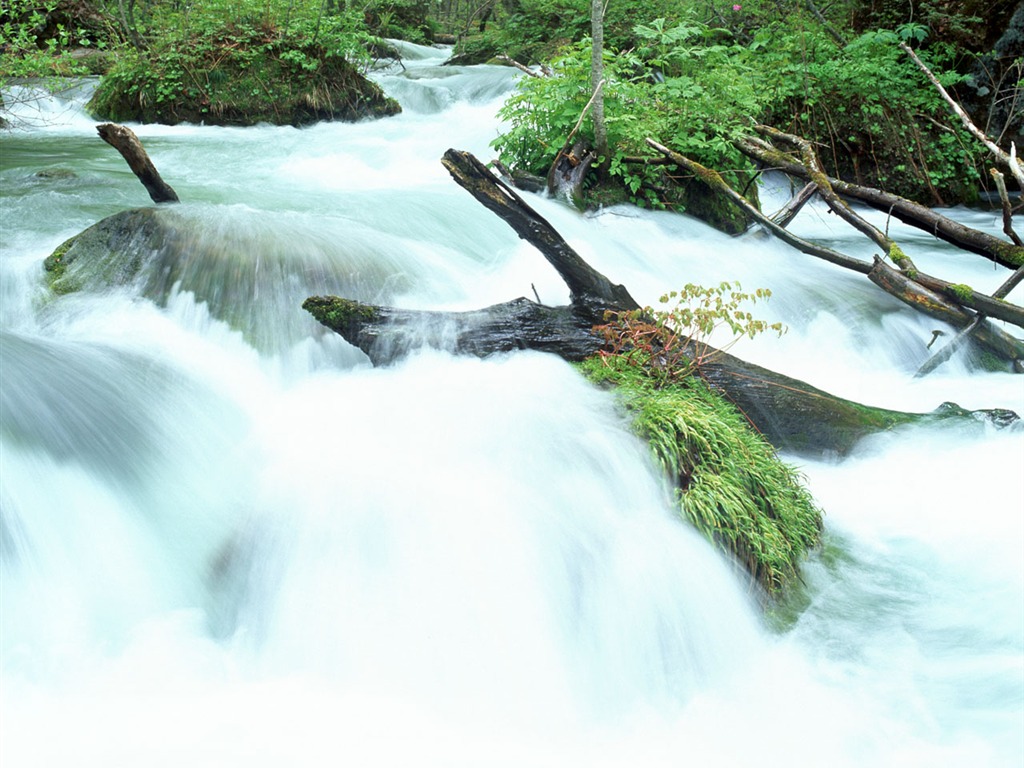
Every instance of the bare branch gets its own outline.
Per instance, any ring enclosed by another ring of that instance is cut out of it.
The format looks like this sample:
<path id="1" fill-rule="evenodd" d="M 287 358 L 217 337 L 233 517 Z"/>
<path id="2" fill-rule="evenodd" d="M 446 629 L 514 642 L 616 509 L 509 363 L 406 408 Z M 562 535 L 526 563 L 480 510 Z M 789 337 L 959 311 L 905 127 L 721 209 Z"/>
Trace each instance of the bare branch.
<path id="1" fill-rule="evenodd" d="M 987 147 L 1001 163 L 1007 166 L 1023 189 L 1024 187 L 1024 168 L 1016 158 L 1016 148 L 1011 144 L 1011 150 L 1009 154 L 1002 150 L 996 143 L 977 127 L 959 104 L 953 99 L 931 71 L 920 59 L 911 47 L 902 41 L 898 44 L 922 71 L 962 122 L 967 130 Z"/>
<path id="2" fill-rule="evenodd" d="M 539 78 L 546 76 L 540 72 L 536 71 L 504 54 L 501 54 L 495 57 L 495 58 L 518 69 L 527 75 L 532 77 Z"/>
<path id="3" fill-rule="evenodd" d="M 1002 207 L 1003 219 L 1003 231 L 1018 246 L 1024 245 L 1019 237 L 1014 230 L 1012 224 L 1012 211 L 1008 194 L 1003 174 L 993 167 L 990 171 L 999 194 Z"/>
<path id="4" fill-rule="evenodd" d="M 173 188 L 162 179 L 133 130 L 121 125 L 108 123 L 97 126 L 97 131 L 101 138 L 116 149 L 126 161 L 133 172 L 145 187 L 154 203 L 180 202 Z"/>

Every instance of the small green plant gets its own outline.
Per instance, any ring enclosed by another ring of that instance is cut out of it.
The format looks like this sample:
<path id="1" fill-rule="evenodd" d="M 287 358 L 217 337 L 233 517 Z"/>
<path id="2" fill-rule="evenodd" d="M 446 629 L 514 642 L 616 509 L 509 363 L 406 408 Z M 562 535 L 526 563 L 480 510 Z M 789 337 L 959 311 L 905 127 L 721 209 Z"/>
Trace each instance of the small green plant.
<path id="1" fill-rule="evenodd" d="M 960 302 L 970 302 L 973 298 L 973 290 L 969 285 L 963 284 L 953 284 L 949 286 L 949 290 Z"/>
<path id="2" fill-rule="evenodd" d="M 596 328 L 606 341 L 606 347 L 602 355 L 615 355 L 646 370 L 658 383 L 664 384 L 699 372 L 700 367 L 731 347 L 743 337 L 752 338 L 766 331 L 772 331 L 781 336 L 786 330 L 785 326 L 756 318 L 748 311 L 741 308 L 741 304 L 767 300 L 771 295 L 770 289 L 758 288 L 752 293 L 743 293 L 739 283 L 724 282 L 717 286 L 706 287 L 691 284 L 662 296 L 660 300 L 668 309 L 656 310 L 649 307 L 632 311 L 606 314 L 607 323 Z M 733 337 L 718 348 L 710 346 L 709 339 L 719 328 L 729 328 Z"/>

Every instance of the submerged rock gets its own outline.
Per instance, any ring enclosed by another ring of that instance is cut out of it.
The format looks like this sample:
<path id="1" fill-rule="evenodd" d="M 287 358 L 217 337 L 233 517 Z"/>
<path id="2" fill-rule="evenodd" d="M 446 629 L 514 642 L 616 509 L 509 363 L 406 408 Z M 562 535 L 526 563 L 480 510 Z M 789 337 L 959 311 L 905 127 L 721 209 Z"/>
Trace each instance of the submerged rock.
<path id="1" fill-rule="evenodd" d="M 162 249 L 171 231 L 163 224 L 155 208 L 127 210 L 104 219 L 63 243 L 43 263 L 51 289 L 58 294 L 66 294 L 85 288 L 102 288 L 128 284 L 137 276 L 142 263 L 142 254 Z"/>

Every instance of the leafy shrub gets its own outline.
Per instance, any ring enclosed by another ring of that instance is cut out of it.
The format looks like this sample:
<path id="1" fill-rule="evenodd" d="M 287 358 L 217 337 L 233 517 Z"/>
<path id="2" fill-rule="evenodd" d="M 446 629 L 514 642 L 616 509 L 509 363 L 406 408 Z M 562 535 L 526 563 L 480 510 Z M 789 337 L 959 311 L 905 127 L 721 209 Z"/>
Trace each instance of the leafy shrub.
<path id="1" fill-rule="evenodd" d="M 771 292 L 767 289 L 757 289 L 752 293 L 741 292 L 739 283 L 724 282 L 717 286 L 705 287 L 688 283 L 681 291 L 673 291 L 661 297 L 660 302 L 669 308 L 657 311 L 649 307 L 637 310 L 608 314 L 609 323 L 595 328 L 605 339 L 606 347 L 601 354 L 606 358 L 611 356 L 642 369 L 659 385 L 680 380 L 699 371 L 701 366 L 732 346 L 742 337 L 752 338 L 769 330 L 781 335 L 786 331 L 781 323 L 769 324 L 740 308 L 743 303 L 769 299 Z M 719 328 L 729 328 L 733 337 L 718 348 L 710 347 L 709 339 Z"/>
<path id="2" fill-rule="evenodd" d="M 896 43 L 902 38 L 918 44 L 926 31 L 921 25 L 906 25 L 897 31 L 879 30 L 864 32 L 842 47 L 820 33 L 797 55 L 793 47 L 780 47 L 777 40 L 757 40 L 763 57 L 759 72 L 772 71 L 773 102 L 764 120 L 816 142 L 823 163 L 830 174 L 882 189 L 926 203 L 945 204 L 974 199 L 983 180 L 979 169 L 984 150 L 956 122 L 948 119 L 948 107 Z M 921 53 L 946 87 L 964 80 L 952 69 L 954 52 L 946 46 L 936 46 Z"/>
<path id="3" fill-rule="evenodd" d="M 261 121 L 297 125 L 321 119 L 347 118 L 396 113 L 400 108 L 360 74 L 358 65 L 370 62 L 365 46 L 371 41 L 359 17 L 350 13 L 323 14 L 310 7 L 283 8 L 272 5 L 218 2 L 199 12 L 186 13 L 146 50 L 129 51 L 102 81 L 88 108 L 103 119 L 174 123 L 184 121 L 217 124 L 250 124 Z M 229 7 L 238 13 L 226 16 Z"/>
<path id="4" fill-rule="evenodd" d="M 633 201 L 646 206 L 680 205 L 681 199 L 673 196 L 672 183 L 658 167 L 632 161 L 635 156 L 648 153 L 645 138 L 652 137 L 737 180 L 752 171 L 752 164 L 732 146 L 732 139 L 745 129 L 761 107 L 745 49 L 734 44 L 714 42 L 719 33 L 691 19 L 670 27 L 663 19 L 633 28 L 635 39 L 640 43 L 634 51 L 616 54 L 606 50 L 604 98 L 610 157 L 605 158 L 610 174 L 619 180 Z M 545 173 L 590 99 L 590 41 L 586 40 L 563 49 L 561 56 L 552 63 L 552 77 L 524 79 L 499 112 L 507 127 L 493 143 L 505 164 L 535 173 Z M 587 120 L 580 132 L 582 137 L 593 141 L 593 128 Z"/>

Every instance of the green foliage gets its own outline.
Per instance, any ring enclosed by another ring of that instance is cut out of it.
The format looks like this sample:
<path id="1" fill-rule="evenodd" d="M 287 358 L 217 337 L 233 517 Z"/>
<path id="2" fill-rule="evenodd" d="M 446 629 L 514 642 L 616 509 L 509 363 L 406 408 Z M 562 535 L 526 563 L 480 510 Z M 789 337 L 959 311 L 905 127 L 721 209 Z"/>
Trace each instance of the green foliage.
<path id="1" fill-rule="evenodd" d="M 706 537 L 734 557 L 769 594 L 776 594 L 798 575 L 801 559 L 819 540 L 822 514 L 794 468 L 781 461 L 766 440 L 752 429 L 744 416 L 697 378 L 691 377 L 664 386 L 621 356 L 588 359 L 580 367 L 593 381 L 613 386 L 627 409 L 633 414 L 634 429 L 648 441 L 656 461 L 676 483 L 679 513 Z"/>
<path id="2" fill-rule="evenodd" d="M 752 0 L 734 5 L 694 2 L 676 6 L 669 21 L 632 7 L 632 30 L 625 36 L 606 35 L 605 94 L 610 153 L 605 167 L 637 204 L 685 208 L 691 204 L 662 169 L 634 160 L 649 153 L 643 139 L 651 137 L 723 175 L 735 187 L 746 189 L 754 168 L 733 146 L 733 139 L 759 121 L 806 137 L 816 144 L 828 173 L 930 204 L 972 202 L 981 186 L 984 151 L 949 114 L 948 107 L 897 44 L 910 42 L 948 88 L 963 82 L 961 50 L 947 40 L 959 29 L 969 29 L 972 16 L 950 12 L 946 3 L 924 2 L 921 17 L 893 15 L 891 29 L 869 28 L 857 33 L 850 28 L 861 5 L 853 2 L 826 6 L 827 19 L 819 18 L 800 5 L 784 5 L 771 0 Z M 589 99 L 589 46 L 585 40 L 565 46 L 552 64 L 555 77 L 524 79 L 502 111 L 506 129 L 494 144 L 506 164 L 543 175 Z M 554 28 L 536 14 L 516 29 L 525 38 Z M 571 4 L 576 34 L 589 27 L 586 8 Z M 583 122 L 582 138 L 591 138 L 589 121 Z M 531 0 L 553 11 L 557 6 Z"/>
<path id="3" fill-rule="evenodd" d="M 742 337 L 752 338 L 769 330 L 781 336 L 786 330 L 783 325 L 754 318 L 750 312 L 742 309 L 740 305 L 769 299 L 771 292 L 767 289 L 757 289 L 752 293 L 741 292 L 739 283 L 722 282 L 719 286 L 705 287 L 688 283 L 681 291 L 673 291 L 659 298 L 668 309 L 656 310 L 649 307 L 627 312 L 609 313 L 609 323 L 595 328 L 605 338 L 606 350 L 602 353 L 641 368 L 660 386 L 698 373 L 701 366 L 732 346 Z M 709 345 L 710 336 L 722 328 L 729 328 L 733 337 L 717 349 Z"/>
<path id="4" fill-rule="evenodd" d="M 371 33 L 382 37 L 400 39 L 422 44 L 428 43 L 433 37 L 435 25 L 428 20 L 431 4 L 425 0 L 370 0 L 362 9 L 363 16 Z"/>
<path id="5" fill-rule="evenodd" d="M 469 13 L 441 14 L 445 31 L 463 37 L 457 48 L 458 53 L 477 53 L 476 60 L 487 60 L 500 52 L 526 64 L 548 63 L 566 45 L 579 41 L 583 33 L 590 30 L 590 0 L 505 0 L 488 4 L 472 4 L 466 7 Z M 673 24 L 686 7 L 677 0 L 616 0 L 606 4 L 604 23 L 605 45 L 611 50 L 626 51 L 634 46 L 633 26 L 639 21 L 662 18 Z M 488 19 L 500 21 L 475 35 L 469 34 L 484 17 L 483 9 L 489 9 Z"/>
<path id="6" fill-rule="evenodd" d="M 48 18 L 57 10 L 58 0 L 6 0 L 0 14 L 0 84 L 10 78 L 84 74 L 87 70 L 70 55 L 68 48 L 73 43 L 85 47 L 93 43 L 88 37 L 76 35 L 76 30 L 62 23 L 55 23 L 51 30 Z"/>
<path id="7" fill-rule="evenodd" d="M 905 24 L 894 30 L 868 30 L 841 46 L 820 29 L 804 29 L 786 34 L 770 27 L 758 32 L 752 45 L 757 51 L 760 83 L 771 92 L 771 103 L 762 120 L 805 137 L 819 145 L 819 154 L 828 173 L 926 203 L 937 204 L 973 200 L 982 181 L 980 171 L 983 149 L 954 121 L 948 120 L 948 108 L 923 75 L 897 45 L 901 40 L 919 44 L 928 30 L 920 24 Z M 934 45 L 921 54 L 947 88 L 964 79 L 954 71 L 955 51 L 947 45 Z"/>
<path id="8" fill-rule="evenodd" d="M 677 202 L 665 188 L 666 180 L 660 168 L 632 162 L 631 157 L 648 152 L 644 139 L 654 137 L 707 166 L 723 169 L 727 176 L 753 167 L 732 145 L 732 140 L 749 126 L 751 117 L 761 110 L 760 98 L 754 87 L 748 52 L 741 46 L 716 42 L 720 33 L 691 18 L 673 26 L 661 19 L 633 28 L 637 48 L 625 53 L 605 52 L 605 111 L 611 157 L 607 158 L 609 172 L 628 190 L 634 202 L 644 205 L 660 206 Z M 492 143 L 506 164 L 536 173 L 545 173 L 589 100 L 590 42 L 586 40 L 563 49 L 561 56 L 552 63 L 553 77 L 524 79 L 499 113 L 506 122 L 506 130 Z M 593 127 L 587 120 L 580 134 L 592 141 Z"/>
<path id="9" fill-rule="evenodd" d="M 369 37 L 359 16 L 351 12 L 325 14 L 319 0 L 284 4 L 257 2 L 250 0 L 218 0 L 168 19 L 174 22 L 144 50 L 129 51 L 102 81 L 88 108 L 103 119 L 174 123 L 184 121 L 218 124 L 250 124 L 261 121 L 283 124 L 298 124 L 331 117 L 353 118 L 370 114 L 393 114 L 398 106 L 383 96 L 375 85 L 366 81 L 351 62 L 367 64 Z"/>

